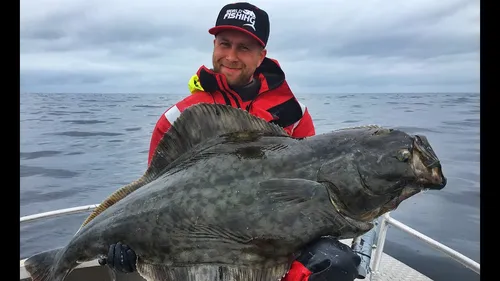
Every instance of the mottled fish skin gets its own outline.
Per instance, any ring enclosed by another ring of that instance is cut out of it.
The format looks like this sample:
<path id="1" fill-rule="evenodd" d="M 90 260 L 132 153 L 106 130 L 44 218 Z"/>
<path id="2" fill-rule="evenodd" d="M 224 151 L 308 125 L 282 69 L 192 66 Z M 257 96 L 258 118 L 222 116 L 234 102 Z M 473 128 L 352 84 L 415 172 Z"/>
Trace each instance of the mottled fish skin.
<path id="1" fill-rule="evenodd" d="M 233 122 L 234 114 L 220 114 L 216 112 L 213 114 L 208 114 L 203 118 L 192 117 L 191 111 L 187 110 L 180 116 L 172 127 L 179 130 L 170 130 L 160 141 L 157 145 L 149 166 L 143 175 L 137 180 L 118 189 L 97 206 L 82 224 L 79 230 L 103 211 L 141 187 L 157 178 L 161 174 L 163 170 L 167 170 L 177 163 L 182 162 L 183 156 L 191 149 L 201 144 L 214 137 L 224 134 L 237 132 L 238 141 L 244 142 L 253 140 L 255 132 L 277 136 L 290 137 L 281 127 L 270 124 L 261 118 L 257 119 L 250 115 L 239 112 L 238 117 L 240 122 Z M 178 125 L 184 123 L 186 118 L 190 123 L 186 126 Z"/>
<path id="2" fill-rule="evenodd" d="M 300 140 L 288 137 L 279 131 L 256 129 L 252 122 L 275 129 L 272 124 L 262 125 L 261 120 L 242 111 L 221 105 L 198 104 L 185 110 L 193 116 L 173 126 L 187 136 L 197 134 L 196 130 L 210 130 L 199 125 L 189 130 L 188 122 L 238 122 L 243 116 L 251 121 L 243 132 L 233 131 L 198 142 L 189 149 L 173 158 L 154 180 L 145 184 L 101 212 L 80 229 L 66 247 L 57 252 L 32 257 L 26 261 L 26 267 L 35 281 L 60 280 L 79 262 L 105 255 L 110 244 L 120 241 L 130 246 L 138 255 L 137 270 L 147 280 L 171 280 L 202 281 L 211 276 L 219 280 L 230 281 L 241 280 L 258 281 L 278 280 L 286 273 L 291 261 L 304 245 L 322 236 L 331 235 L 341 238 L 353 238 L 371 229 L 373 219 L 397 206 L 409 194 L 408 189 L 418 191 L 426 188 L 441 189 L 446 183 L 439 162 L 427 141 L 400 131 L 373 126 L 339 130 Z"/>

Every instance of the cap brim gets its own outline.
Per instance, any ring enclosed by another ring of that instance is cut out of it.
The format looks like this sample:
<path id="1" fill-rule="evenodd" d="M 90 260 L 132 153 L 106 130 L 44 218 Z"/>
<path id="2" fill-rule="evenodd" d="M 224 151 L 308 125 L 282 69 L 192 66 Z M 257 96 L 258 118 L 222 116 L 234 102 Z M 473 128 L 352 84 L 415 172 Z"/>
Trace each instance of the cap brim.
<path id="1" fill-rule="evenodd" d="M 229 25 L 221 25 L 211 28 L 210 28 L 208 32 L 213 35 L 215 35 L 222 31 L 227 30 L 234 30 L 239 31 L 245 33 L 249 35 L 256 40 L 257 40 L 264 48 L 265 46 L 264 42 L 255 35 L 249 31 L 243 28 L 235 26 Z"/>

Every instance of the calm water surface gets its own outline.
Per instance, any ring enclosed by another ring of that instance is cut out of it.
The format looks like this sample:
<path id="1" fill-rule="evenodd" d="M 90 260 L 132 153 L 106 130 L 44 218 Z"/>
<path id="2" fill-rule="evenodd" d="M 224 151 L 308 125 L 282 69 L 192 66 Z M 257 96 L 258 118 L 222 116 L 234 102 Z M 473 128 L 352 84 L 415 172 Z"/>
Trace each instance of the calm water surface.
<path id="1" fill-rule="evenodd" d="M 146 168 L 150 136 L 155 123 L 164 110 L 183 97 L 174 95 L 62 94 L 22 94 L 20 108 L 21 117 L 20 154 L 20 208 L 21 216 L 63 208 L 98 203 L 118 188 L 140 177 Z M 448 179 L 448 187 L 438 192 L 429 191 L 411 198 L 391 213 L 393 217 L 479 262 L 480 235 L 479 134 L 479 94 L 364 94 L 348 95 L 337 94 L 333 95 L 297 95 L 308 106 L 317 128 L 317 134 L 334 129 L 359 125 L 374 124 L 397 127 L 411 133 L 425 134 L 443 163 L 444 172 Z M 475 281 L 480 279 L 478 275 L 395 228 L 390 228 L 385 250 L 393 256 L 414 267 L 435 280 Z M 22 258 L 42 250 L 64 245 L 74 234 L 88 213 L 50 219 L 21 225 L 20 249 Z"/>

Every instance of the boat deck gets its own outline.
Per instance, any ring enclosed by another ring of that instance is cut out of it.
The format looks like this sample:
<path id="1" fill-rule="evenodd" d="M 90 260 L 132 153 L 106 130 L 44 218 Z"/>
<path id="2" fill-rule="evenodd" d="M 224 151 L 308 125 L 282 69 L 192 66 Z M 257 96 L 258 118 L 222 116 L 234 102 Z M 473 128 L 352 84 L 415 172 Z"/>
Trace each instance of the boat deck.
<path id="1" fill-rule="evenodd" d="M 400 261 L 382 252 L 382 256 L 379 268 L 379 272 L 375 273 L 368 273 L 365 279 L 357 279 L 355 280 L 390 281 L 404 281 L 408 280 L 417 281 L 431 281 L 431 279 Z M 107 267 L 98 265 L 97 261 L 91 261 L 82 264 L 67 277 L 65 281 L 81 281 L 85 280 L 106 281 L 146 281 L 136 273 L 126 274 L 116 273 L 116 277 L 114 278 L 112 273 Z M 28 281 L 32 279 L 26 277 L 28 276 L 23 266 L 23 261 L 21 261 L 21 281 Z M 352 241 L 350 238 L 349 239 L 340 241 L 350 246 Z M 375 248 L 372 252 L 372 258 L 377 249 Z"/>
<path id="2" fill-rule="evenodd" d="M 379 267 L 378 272 L 374 274 L 372 273 L 368 273 L 365 279 L 355 279 L 357 280 L 386 281 L 404 281 L 408 280 L 417 281 L 432 281 L 432 279 L 389 255 L 385 253 L 382 253 L 381 259 Z M 346 240 L 341 240 L 344 244 L 351 245 L 352 239 Z M 372 257 L 374 256 L 377 250 L 376 248 L 372 250 Z M 374 259 L 371 258 L 372 264 Z"/>
<path id="3" fill-rule="evenodd" d="M 398 260 L 384 253 L 383 252 L 378 274 L 373 274 L 370 280 L 370 272 L 365 279 L 355 279 L 357 280 L 386 281 L 404 281 L 408 280 L 419 281 L 431 281 L 433 280 L 418 271 L 412 268 Z"/>

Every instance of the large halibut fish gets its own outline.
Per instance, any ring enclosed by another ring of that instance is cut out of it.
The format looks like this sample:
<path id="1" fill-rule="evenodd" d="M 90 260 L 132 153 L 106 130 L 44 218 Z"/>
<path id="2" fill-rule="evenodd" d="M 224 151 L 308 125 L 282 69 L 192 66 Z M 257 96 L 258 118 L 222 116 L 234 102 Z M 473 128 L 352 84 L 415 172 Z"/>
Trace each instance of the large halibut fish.
<path id="1" fill-rule="evenodd" d="M 425 137 L 409 135 L 401 131 L 373 126 L 342 129 L 303 139 L 293 139 L 282 128 L 251 115 L 245 111 L 227 106 L 201 103 L 190 107 L 184 111 L 158 145 L 151 165 L 141 179 L 125 187 L 108 198 L 86 221 L 65 247 L 33 255 L 25 261 L 25 266 L 34 281 L 62 281 L 79 263 L 107 255 L 109 244 L 121 241 L 137 252 L 137 271 L 147 280 L 175 280 L 192 281 L 213 280 L 228 281 L 233 280 L 264 281 L 279 280 L 289 269 L 290 263 L 304 245 L 322 236 L 330 235 L 343 239 L 357 237 L 372 228 L 371 221 L 384 213 L 394 209 L 403 201 L 424 189 L 442 189 L 446 184 L 439 160 Z"/>

